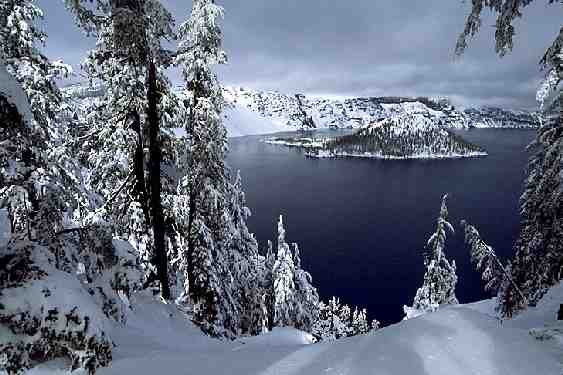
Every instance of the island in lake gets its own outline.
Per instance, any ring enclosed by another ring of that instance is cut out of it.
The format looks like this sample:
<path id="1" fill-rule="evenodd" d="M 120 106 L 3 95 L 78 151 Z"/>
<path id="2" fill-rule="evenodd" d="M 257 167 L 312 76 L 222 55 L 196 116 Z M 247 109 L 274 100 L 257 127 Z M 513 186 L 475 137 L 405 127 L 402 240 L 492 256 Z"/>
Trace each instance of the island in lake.
<path id="1" fill-rule="evenodd" d="M 274 144 L 303 149 L 307 157 L 322 158 L 355 157 L 364 158 L 391 159 L 434 159 L 480 157 L 487 156 L 486 151 L 481 147 L 465 140 L 460 136 L 447 129 L 442 128 L 430 119 L 423 116 L 409 115 L 386 118 L 366 127 L 360 129 L 352 134 L 342 136 L 334 138 L 318 138 L 305 136 L 283 137 L 273 137 L 265 139 L 265 143 Z"/>

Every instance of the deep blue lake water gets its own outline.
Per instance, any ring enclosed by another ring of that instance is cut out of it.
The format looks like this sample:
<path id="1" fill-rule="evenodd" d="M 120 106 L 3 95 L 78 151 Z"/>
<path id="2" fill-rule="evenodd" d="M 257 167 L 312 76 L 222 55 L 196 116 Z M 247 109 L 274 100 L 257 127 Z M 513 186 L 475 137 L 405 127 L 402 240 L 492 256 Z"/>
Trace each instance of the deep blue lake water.
<path id="1" fill-rule="evenodd" d="M 241 170 L 248 204 L 253 213 L 248 224 L 250 230 L 256 235 L 263 253 L 268 239 L 275 242 L 277 235 L 277 217 L 283 213 L 288 241 L 299 243 L 304 268 L 310 272 L 322 298 L 327 299 L 334 295 L 340 297 L 342 302 L 367 308 L 370 316 L 386 324 L 399 321 L 403 318 L 402 305 L 411 303 L 424 274 L 423 251 L 427 240 L 434 230 L 442 194 L 450 194 L 449 204 L 450 220 L 457 232 L 446 241 L 446 255 L 457 262 L 458 274 L 457 297 L 464 303 L 486 298 L 479 276 L 472 267 L 459 223 L 464 218 L 476 225 L 484 239 L 504 258 L 513 255 L 512 244 L 517 235 L 519 222 L 518 207 L 528 156 L 525 147 L 533 138 L 534 131 L 514 130 L 476 129 L 458 132 L 466 139 L 482 146 L 489 152 L 489 157 L 476 159 L 412 161 L 389 161 L 358 159 L 316 160 L 304 158 L 298 150 L 262 143 L 263 136 L 253 136 L 231 139 L 228 163 L 233 170 Z"/>

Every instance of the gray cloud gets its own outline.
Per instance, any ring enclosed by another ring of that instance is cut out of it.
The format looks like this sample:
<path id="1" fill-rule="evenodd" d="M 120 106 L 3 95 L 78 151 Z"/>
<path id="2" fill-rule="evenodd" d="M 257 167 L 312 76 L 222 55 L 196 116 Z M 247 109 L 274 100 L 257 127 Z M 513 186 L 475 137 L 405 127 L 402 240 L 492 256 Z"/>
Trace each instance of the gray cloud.
<path id="1" fill-rule="evenodd" d="M 220 76 L 226 84 L 255 88 L 336 96 L 394 95 L 414 95 L 449 96 L 459 104 L 483 104 L 535 108 L 534 93 L 542 74 L 537 64 L 543 52 L 559 30 L 563 13 L 563 7 L 538 0 L 527 8 L 523 19 L 518 21 L 514 52 L 501 60 L 494 52 L 494 17 L 485 18 L 481 32 L 461 59 L 454 59 L 453 47 L 471 5 L 454 0 L 415 1 L 411 0 L 355 0 L 341 1 L 315 0 L 222 0 L 226 15 L 224 23 L 225 46 L 230 58 L 228 65 L 220 68 Z M 93 46 L 93 41 L 80 35 L 59 0 L 38 0 L 46 14 L 45 26 L 50 36 L 46 51 L 51 58 L 61 57 L 76 66 L 86 51 Z M 180 23 L 188 14 L 192 2 L 183 0 L 164 0 Z"/>

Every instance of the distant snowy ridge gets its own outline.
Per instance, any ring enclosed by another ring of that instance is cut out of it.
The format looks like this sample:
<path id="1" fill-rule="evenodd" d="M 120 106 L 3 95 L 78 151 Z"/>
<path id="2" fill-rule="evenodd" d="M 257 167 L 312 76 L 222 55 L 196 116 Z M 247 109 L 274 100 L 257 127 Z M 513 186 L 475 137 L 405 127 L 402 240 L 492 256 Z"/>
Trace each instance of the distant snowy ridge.
<path id="1" fill-rule="evenodd" d="M 312 117 L 317 128 L 356 128 L 370 125 L 379 120 L 400 114 L 409 115 L 421 115 L 446 128 L 455 128 L 460 129 L 473 127 L 486 128 L 535 128 L 539 126 L 539 114 L 535 112 L 521 111 L 516 111 L 492 107 L 472 108 L 461 110 L 454 107 L 447 98 L 409 97 L 377 97 L 355 98 L 340 100 L 320 98 L 310 98 L 300 94 L 303 109 Z M 250 109 L 263 117 L 283 122 L 294 128 L 300 128 L 300 107 L 296 95 L 289 95 L 274 91 L 258 91 L 241 88 L 226 87 L 225 96 L 228 102 Z"/>
<path id="2" fill-rule="evenodd" d="M 299 129 L 302 127 L 303 110 L 310 117 L 317 128 L 359 128 L 369 126 L 385 118 L 413 115 L 425 118 L 442 127 L 451 129 L 482 128 L 535 128 L 539 126 L 539 114 L 535 112 L 515 111 L 491 107 L 461 109 L 457 109 L 445 98 L 409 97 L 386 97 L 356 98 L 339 100 L 320 98 L 310 98 L 304 95 L 291 95 L 273 91 L 258 91 L 241 88 L 224 87 L 224 96 L 227 104 L 224 113 L 224 121 L 229 137 L 268 134 Z M 87 108 L 97 100 L 104 92 L 103 86 L 97 85 L 75 84 L 62 89 L 64 97 L 71 108 L 67 116 L 82 116 L 87 114 Z M 178 89 L 178 94 L 182 95 L 182 90 Z"/>

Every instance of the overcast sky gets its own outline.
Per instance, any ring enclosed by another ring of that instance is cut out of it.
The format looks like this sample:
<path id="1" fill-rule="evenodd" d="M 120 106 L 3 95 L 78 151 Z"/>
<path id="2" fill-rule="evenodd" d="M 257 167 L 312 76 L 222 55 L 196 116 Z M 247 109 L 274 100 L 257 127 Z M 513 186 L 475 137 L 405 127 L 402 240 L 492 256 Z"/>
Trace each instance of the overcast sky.
<path id="1" fill-rule="evenodd" d="M 307 94 L 339 97 L 396 95 L 419 96 L 449 96 L 456 104 L 486 104 L 517 108 L 535 108 L 535 90 L 542 76 L 537 63 L 558 32 L 563 18 L 563 6 L 549 5 L 547 0 L 538 0 L 525 11 L 523 19 L 517 22 L 517 33 L 513 54 L 501 59 L 494 52 L 494 19 L 490 17 L 484 20 L 481 32 L 461 59 L 454 59 L 453 52 L 456 40 L 470 7 L 470 1 L 440 0 L 218 0 L 225 9 L 224 42 L 229 58 L 229 65 L 220 69 L 220 76 L 225 84 L 258 89 L 271 89 L 289 93 L 302 92 Z M 44 26 L 49 35 L 45 52 L 51 58 L 61 58 L 77 67 L 86 52 L 95 43 L 79 32 L 60 0 L 37 0 L 45 12 Z M 189 0 L 163 0 L 180 23 L 188 16 L 191 5 Z"/>

